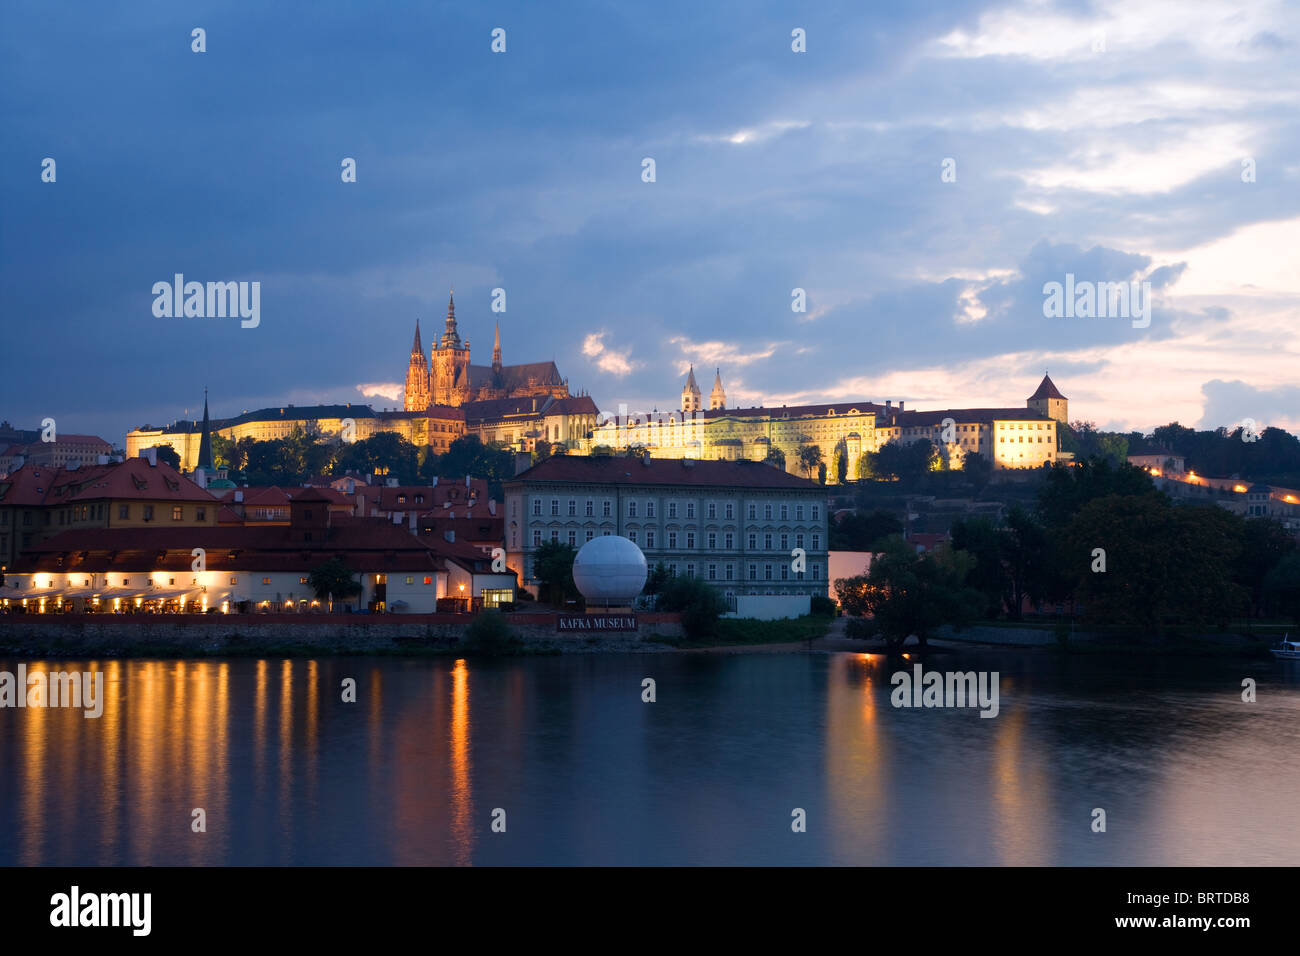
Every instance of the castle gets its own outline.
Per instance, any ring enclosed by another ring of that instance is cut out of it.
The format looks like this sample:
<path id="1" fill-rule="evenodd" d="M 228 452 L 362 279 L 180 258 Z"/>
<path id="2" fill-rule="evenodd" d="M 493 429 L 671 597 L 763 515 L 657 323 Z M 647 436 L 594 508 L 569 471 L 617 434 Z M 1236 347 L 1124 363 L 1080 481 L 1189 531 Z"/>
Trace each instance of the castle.
<path id="1" fill-rule="evenodd" d="M 568 381 L 562 378 L 554 362 L 539 362 L 516 365 L 502 365 L 499 324 L 496 328 L 491 366 L 471 364 L 470 341 L 460 339 L 455 314 L 454 295 L 450 295 L 443 336 L 434 340 L 427 361 L 424 354 L 418 319 L 405 379 L 404 410 L 421 412 L 432 406 L 460 407 L 475 402 L 536 397 L 561 399 L 569 397 Z"/>

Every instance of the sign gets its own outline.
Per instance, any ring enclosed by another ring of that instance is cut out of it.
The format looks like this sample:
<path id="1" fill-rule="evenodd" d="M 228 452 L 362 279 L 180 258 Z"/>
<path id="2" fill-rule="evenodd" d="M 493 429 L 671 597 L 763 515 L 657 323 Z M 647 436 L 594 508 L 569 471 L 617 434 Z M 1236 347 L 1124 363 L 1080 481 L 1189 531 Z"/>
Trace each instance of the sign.
<path id="1" fill-rule="evenodd" d="M 592 632 L 635 632 L 637 628 L 637 620 L 634 614 L 597 615 L 557 615 L 557 631 L 563 633 Z"/>

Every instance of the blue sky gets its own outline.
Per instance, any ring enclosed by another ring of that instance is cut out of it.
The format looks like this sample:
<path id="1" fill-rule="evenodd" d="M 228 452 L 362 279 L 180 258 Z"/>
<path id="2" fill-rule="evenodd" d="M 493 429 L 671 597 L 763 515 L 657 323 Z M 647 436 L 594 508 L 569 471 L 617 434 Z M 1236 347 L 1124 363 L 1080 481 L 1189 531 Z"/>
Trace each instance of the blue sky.
<path id="1" fill-rule="evenodd" d="M 205 384 L 218 417 L 270 404 L 357 401 L 394 406 L 416 318 L 430 341 L 454 283 L 461 331 L 485 365 L 499 319 L 506 363 L 554 359 L 574 390 L 587 389 L 603 409 L 675 406 L 691 361 L 706 392 L 719 365 L 732 405 L 895 399 L 916 407 L 1021 404 L 1047 369 L 1071 401 L 1071 417 L 1143 430 L 1174 419 L 1205 428 L 1252 419 L 1300 430 L 1300 14 L 1280 3 L 1053 3 L 900 5 L 735 3 L 317 4 L 6 4 L 0 40 L 0 416 L 30 428 L 49 415 L 67 432 L 97 432 L 120 444 L 127 428 L 197 414 Z M 1069 273 L 1084 281 L 1151 281 L 1156 306 L 1148 329 L 1117 318 L 1044 318 L 1042 286 Z M 178 272 L 195 281 L 260 280 L 262 322 L 153 316 L 151 287 Z M 341 182 L 342 158 L 356 158 L 357 183 Z M 491 313 L 491 289 L 506 289 L 507 312 Z M 191 52 L 192 28 L 206 29 L 207 53 Z M 791 312 L 792 289 L 806 289 L 807 312 Z M 506 53 L 490 51 L 493 28 L 506 29 Z M 806 30 L 807 53 L 791 51 L 792 29 Z M 57 181 L 41 182 L 43 158 L 56 159 Z M 642 182 L 643 158 L 655 159 L 656 182 Z M 956 181 L 942 181 L 944 159 L 955 160 Z"/>

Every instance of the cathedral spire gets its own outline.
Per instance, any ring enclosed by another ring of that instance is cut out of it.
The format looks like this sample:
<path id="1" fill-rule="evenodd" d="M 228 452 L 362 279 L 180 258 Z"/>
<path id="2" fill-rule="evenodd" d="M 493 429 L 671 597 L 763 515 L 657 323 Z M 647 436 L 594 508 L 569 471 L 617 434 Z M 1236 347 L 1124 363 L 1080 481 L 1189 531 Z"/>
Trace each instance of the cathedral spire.
<path id="1" fill-rule="evenodd" d="M 459 347 L 460 342 L 457 327 L 454 304 L 454 290 L 449 295 L 449 302 L 445 328 L 441 344 L 443 348 Z"/>
<path id="2" fill-rule="evenodd" d="M 419 321 L 417 317 L 417 319 L 412 350 L 412 355 L 423 355 L 423 349 L 421 339 Z"/>
<path id="3" fill-rule="evenodd" d="M 720 377 L 720 367 L 715 370 L 715 381 L 712 388 L 710 400 L 710 409 L 724 409 L 726 404 L 726 399 L 725 392 Z"/>
<path id="4" fill-rule="evenodd" d="M 502 364 L 501 355 L 499 324 L 497 321 L 494 337 L 494 344 L 492 354 L 492 366 L 495 371 L 499 372 Z"/>

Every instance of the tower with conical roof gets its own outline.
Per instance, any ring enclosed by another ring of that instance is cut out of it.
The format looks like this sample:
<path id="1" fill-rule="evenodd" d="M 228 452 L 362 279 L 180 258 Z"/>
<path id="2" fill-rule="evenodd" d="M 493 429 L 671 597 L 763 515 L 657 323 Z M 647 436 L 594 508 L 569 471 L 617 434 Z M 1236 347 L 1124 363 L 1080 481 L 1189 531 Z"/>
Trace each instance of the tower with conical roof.
<path id="1" fill-rule="evenodd" d="M 455 314 L 454 293 L 450 293 L 445 330 L 440 340 L 433 347 L 430 364 L 431 392 L 431 403 L 438 405 L 459 406 L 469 400 L 470 386 L 470 345 L 468 341 L 462 342 L 458 333 Z"/>
<path id="2" fill-rule="evenodd" d="M 692 363 L 689 373 L 687 382 L 682 391 L 682 403 L 681 407 L 683 412 L 698 412 L 701 408 L 701 392 L 694 376 Z"/>
<path id="3" fill-rule="evenodd" d="M 430 377 L 429 366 L 423 352 L 418 318 L 407 370 L 404 392 L 404 409 L 408 411 L 423 411 L 430 406 Z"/>
<path id="4" fill-rule="evenodd" d="M 710 410 L 716 410 L 726 409 L 726 395 L 720 377 L 720 368 L 715 369 L 715 381 L 712 388 L 710 399 Z"/>
<path id="5" fill-rule="evenodd" d="M 1058 389 L 1046 373 L 1037 390 L 1027 400 L 1027 407 L 1059 422 L 1068 425 L 1068 400 Z"/>

